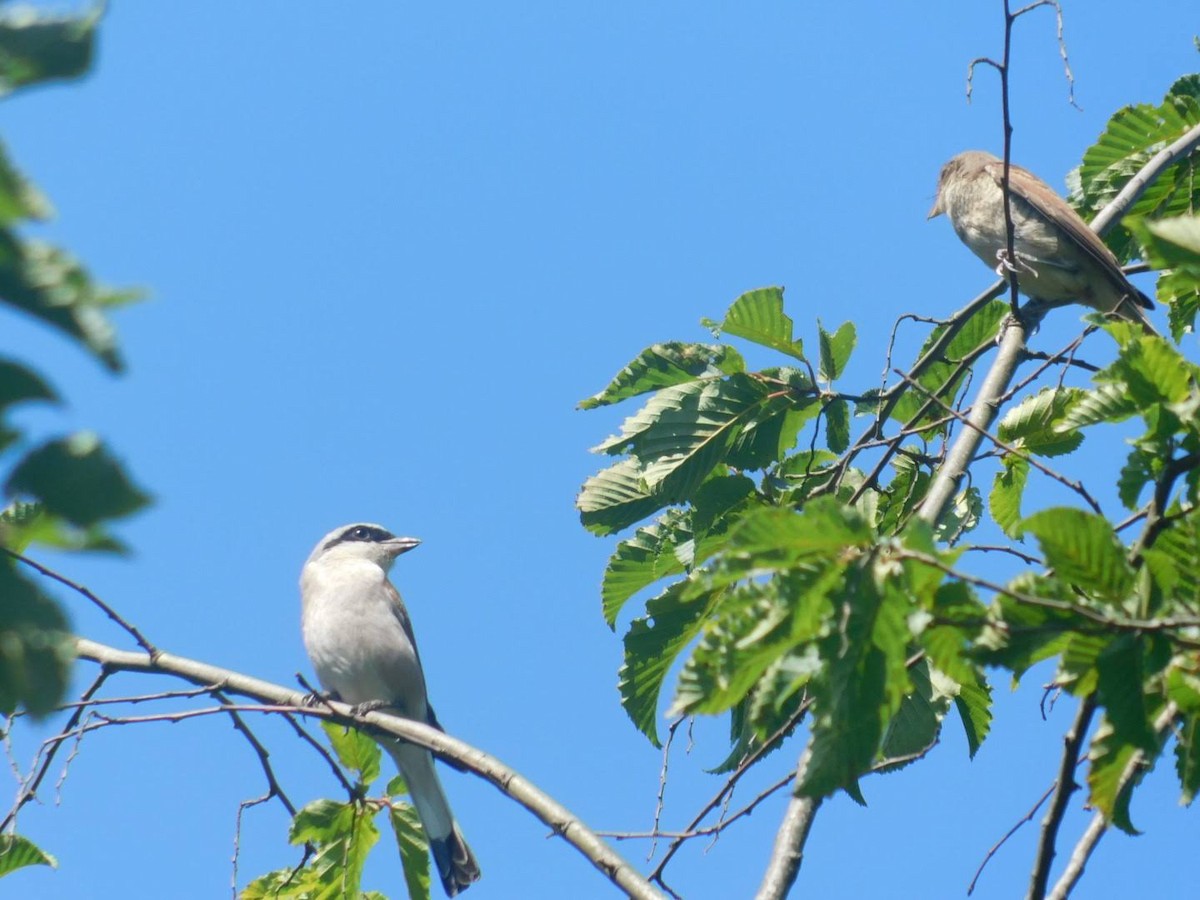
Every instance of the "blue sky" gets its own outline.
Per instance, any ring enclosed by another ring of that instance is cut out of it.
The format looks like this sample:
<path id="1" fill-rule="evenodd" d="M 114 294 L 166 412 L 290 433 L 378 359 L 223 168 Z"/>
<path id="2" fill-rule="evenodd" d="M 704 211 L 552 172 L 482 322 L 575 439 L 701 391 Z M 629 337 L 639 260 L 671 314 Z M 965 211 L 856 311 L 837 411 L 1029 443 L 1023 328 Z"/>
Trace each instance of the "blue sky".
<path id="1" fill-rule="evenodd" d="M 71 248 L 108 284 L 145 286 L 151 299 L 117 317 L 130 374 L 112 380 L 72 345 L 4 312 L 5 350 L 36 362 L 71 402 L 64 410 L 27 410 L 20 420 L 40 434 L 94 427 L 111 442 L 158 503 L 118 529 L 137 552 L 131 559 L 43 557 L 120 609 L 163 648 L 284 683 L 309 670 L 299 636 L 296 577 L 314 541 L 337 524 L 368 519 L 425 541 L 394 572 L 414 618 L 435 706 L 447 729 L 508 762 L 599 829 L 640 830 L 650 826 L 661 759 L 620 710 L 615 682 L 622 647 L 600 618 L 598 584 L 612 543 L 584 533 L 572 505 L 578 486 L 602 461 L 586 453 L 631 412 L 574 410 L 648 343 L 707 337 L 698 323 L 750 288 L 782 283 L 801 337 L 853 318 L 860 343 L 847 383 L 874 383 L 893 319 L 904 310 L 944 315 L 991 281 L 942 220 L 925 223 L 940 163 L 963 148 L 1000 149 L 997 80 L 982 70 L 972 105 L 963 98 L 967 61 L 1001 52 L 999 0 L 937 0 L 923 4 L 448 3 L 444 4 L 114 3 L 102 26 L 98 67 L 83 84 L 37 90 L 5 103 L 1 129 L 13 158 L 54 200 L 60 217 L 39 232 Z M 60 795 L 22 814 L 20 829 L 60 858 L 60 868 L 19 873 L 12 888 L 42 898 L 227 895 L 237 803 L 264 790 L 254 755 L 223 720 L 102 731 L 84 742 Z M 866 810 L 839 796 L 819 815 L 800 879 L 806 897 L 961 897 L 981 857 L 1049 785 L 1072 702 L 1040 718 L 1041 669 L 1014 695 L 999 683 L 996 732 L 971 764 L 957 725 L 920 766 L 865 782 Z M 1153 0 L 1131 17 L 1124 2 L 1064 2 L 1079 111 L 1069 105 L 1049 11 L 1022 20 L 1013 63 L 1014 157 L 1057 186 L 1120 105 L 1158 101 L 1176 76 L 1197 70 L 1195 0 Z M 614 892 L 585 861 L 487 784 L 449 771 L 446 788 L 486 875 L 472 898 L 611 897 Z M 1171 857 L 1195 846 L 1167 766 L 1134 803 L 1144 837 L 1107 836 L 1078 896 L 1182 895 Z M 676 857 L 668 880 L 690 899 L 749 896 L 760 877 L 785 800 L 774 797 L 705 854 L 699 845 Z M 720 785 L 701 770 L 723 758 L 722 723 L 699 723 L 693 753 L 673 756 L 664 824 L 678 828 Z M 296 861 L 278 805 L 246 814 L 240 880 Z M 320 761 L 282 729 L 261 726 L 292 799 L 338 796 Z M 975 897 L 1012 897 L 1025 889 L 1036 831 L 1028 827 L 991 862 Z M 61 593 L 81 634 L 124 645 L 125 639 L 78 598 Z M 369 868 L 368 886 L 401 896 L 399 862 L 383 847 Z M 798 743 L 772 758 L 758 781 L 768 784 L 795 762 Z M 1042 329 L 1043 348 L 1064 344 L 1075 320 Z M 117 689 L 140 694 L 152 685 L 129 677 Z M 1073 815 L 1064 832 L 1072 842 L 1085 817 Z M 640 861 L 642 844 L 619 848 Z"/>

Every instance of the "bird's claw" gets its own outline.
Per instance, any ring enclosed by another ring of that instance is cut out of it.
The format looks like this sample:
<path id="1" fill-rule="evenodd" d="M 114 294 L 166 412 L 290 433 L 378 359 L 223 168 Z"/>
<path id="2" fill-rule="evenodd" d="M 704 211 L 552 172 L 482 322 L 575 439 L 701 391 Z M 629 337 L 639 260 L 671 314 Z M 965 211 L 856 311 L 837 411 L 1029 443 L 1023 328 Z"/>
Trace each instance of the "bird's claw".
<path id="1" fill-rule="evenodd" d="M 1015 262 L 1011 259 L 1006 248 L 1001 248 L 995 252 L 998 263 L 995 271 L 998 276 L 1007 280 L 1008 274 L 1031 275 L 1036 278 L 1039 274 L 1036 270 L 1022 259 L 1019 253 L 1017 253 Z"/>
<path id="2" fill-rule="evenodd" d="M 352 715 L 359 717 L 371 712 L 377 711 L 389 707 L 389 702 L 381 700 L 373 700 L 353 705 L 350 710 Z"/>

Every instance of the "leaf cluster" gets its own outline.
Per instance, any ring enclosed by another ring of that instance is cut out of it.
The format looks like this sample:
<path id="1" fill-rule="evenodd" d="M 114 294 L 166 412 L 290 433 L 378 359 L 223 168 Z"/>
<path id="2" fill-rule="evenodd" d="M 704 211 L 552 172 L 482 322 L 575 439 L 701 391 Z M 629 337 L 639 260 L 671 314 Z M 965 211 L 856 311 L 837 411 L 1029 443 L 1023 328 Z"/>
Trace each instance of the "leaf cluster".
<path id="1" fill-rule="evenodd" d="M 267 900 L 271 898 L 361 898 L 365 900 L 383 900 L 384 895 L 376 891 L 362 891 L 362 876 L 367 857 L 381 835 L 374 819 L 384 810 L 397 844 L 409 895 L 412 900 L 429 900 L 431 880 L 428 843 L 413 805 L 394 799 L 407 793 L 403 779 L 398 776 L 388 782 L 383 799 L 368 799 L 367 792 L 380 775 L 381 752 L 378 744 L 362 732 L 332 723 L 321 724 L 341 765 L 356 777 L 350 799 L 344 802 L 327 799 L 313 801 L 295 813 L 289 832 L 290 843 L 307 848 L 301 865 L 272 872 L 252 881 L 240 895 L 243 900 Z"/>
<path id="2" fill-rule="evenodd" d="M 962 393 L 994 342 L 1008 306 L 999 300 L 931 331 L 916 364 L 890 389 L 837 390 L 856 344 L 852 322 L 829 333 L 818 321 L 814 363 L 784 309 L 782 288 L 763 288 L 739 296 L 719 322 L 705 320 L 717 343 L 666 343 L 647 348 L 584 408 L 637 399 L 642 405 L 594 451 L 614 460 L 584 483 L 577 501 L 583 526 L 599 536 L 621 533 L 600 585 L 604 620 L 614 630 L 635 597 L 648 597 L 627 623 L 619 685 L 622 704 L 635 726 L 658 746 L 658 715 L 729 715 L 731 744 L 722 771 L 776 746 L 807 718 L 809 760 L 796 790 L 818 798 L 842 789 L 859 801 L 862 776 L 907 765 L 934 745 L 946 715 L 956 712 L 973 755 L 992 728 L 988 668 L 1018 679 L 1034 663 L 1054 659 L 1059 687 L 1095 701 L 1103 714 L 1090 747 L 1089 801 L 1119 826 L 1129 828 L 1130 758 L 1152 764 L 1174 735 L 1177 774 L 1187 803 L 1200 783 L 1200 746 L 1195 741 L 1200 700 L 1200 609 L 1196 505 L 1200 478 L 1200 372 L 1172 342 L 1120 322 L 1102 322 L 1117 355 L 1080 388 L 1046 374 L 1000 418 L 985 456 L 999 466 L 986 499 L 970 479 L 944 511 L 921 508 L 961 416 Z M 1175 337 L 1193 328 L 1200 280 L 1199 180 L 1194 153 L 1177 160 L 1147 189 L 1111 243 L 1124 260 L 1137 255 L 1162 271 L 1158 285 Z M 1101 208 L 1162 148 L 1200 120 L 1197 75 L 1177 81 L 1160 106 L 1121 110 L 1083 161 L 1074 199 L 1086 211 Z M 1113 480 L 1139 531 L 1129 544 L 1069 472 L 1093 431 L 1142 425 Z M 1006 583 L 992 583 L 963 567 L 970 534 L 985 522 L 998 528 L 1029 567 Z M 1089 509 L 1062 507 L 1023 512 L 1031 487 L 1047 476 L 1076 491 Z M 778 356 L 778 365 L 752 372 L 727 337 L 739 338 Z M 866 422 L 852 442 L 851 418 Z M 1031 538 L 1041 558 L 1019 546 Z"/>

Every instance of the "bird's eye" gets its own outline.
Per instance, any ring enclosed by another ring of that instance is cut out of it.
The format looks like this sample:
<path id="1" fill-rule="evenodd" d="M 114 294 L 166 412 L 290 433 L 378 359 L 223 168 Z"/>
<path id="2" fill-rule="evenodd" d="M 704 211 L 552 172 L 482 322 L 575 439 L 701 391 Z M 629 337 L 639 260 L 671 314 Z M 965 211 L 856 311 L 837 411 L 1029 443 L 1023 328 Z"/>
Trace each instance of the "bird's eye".
<path id="1" fill-rule="evenodd" d="M 362 527 L 358 527 L 353 530 L 352 534 L 353 538 L 360 540 L 365 540 L 369 538 L 369 532 L 367 528 Z"/>

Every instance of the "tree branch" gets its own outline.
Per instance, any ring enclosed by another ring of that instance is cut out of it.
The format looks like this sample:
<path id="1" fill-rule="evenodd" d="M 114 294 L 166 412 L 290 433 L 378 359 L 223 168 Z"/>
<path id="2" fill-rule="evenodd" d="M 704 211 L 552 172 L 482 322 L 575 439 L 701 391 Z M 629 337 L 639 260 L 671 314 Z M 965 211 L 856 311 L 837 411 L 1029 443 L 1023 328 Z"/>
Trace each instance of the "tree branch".
<path id="1" fill-rule="evenodd" d="M 1056 851 L 1057 836 L 1071 795 L 1079 788 L 1073 776 L 1080 757 L 1081 748 L 1096 709 L 1097 702 L 1094 694 L 1090 694 L 1082 701 L 1072 726 L 1064 736 L 1064 746 L 1053 798 L 1042 825 L 1028 896 L 1030 900 L 1041 900 L 1045 896 L 1050 870 Z"/>
<path id="2" fill-rule="evenodd" d="M 1048 896 L 1048 900 L 1066 900 L 1081 877 L 1087 862 L 1109 826 L 1109 822 L 1102 813 L 1096 812 L 1076 846 L 1061 876 Z M 1129 784 L 1138 779 L 1145 770 L 1146 752 L 1140 749 L 1132 753 L 1123 771 L 1117 792 L 1118 796 Z M 1161 742 L 1179 710 L 1174 702 L 1170 702 L 1164 708 L 1154 722 L 1154 728 Z"/>
<path id="3" fill-rule="evenodd" d="M 173 676 L 198 685 L 220 684 L 221 690 L 280 706 L 293 707 L 290 711 L 391 735 L 431 751 L 437 757 L 452 762 L 486 780 L 521 805 L 583 854 L 593 865 L 628 896 L 640 900 L 661 900 L 661 895 L 639 873 L 575 815 L 509 767 L 487 753 L 427 725 L 381 712 L 353 715 L 349 705 L 340 703 L 304 708 L 305 696 L 301 692 L 230 670 L 160 651 L 155 655 L 120 650 L 83 638 L 75 639 L 77 655 L 100 664 L 106 672 L 123 671 Z"/>

